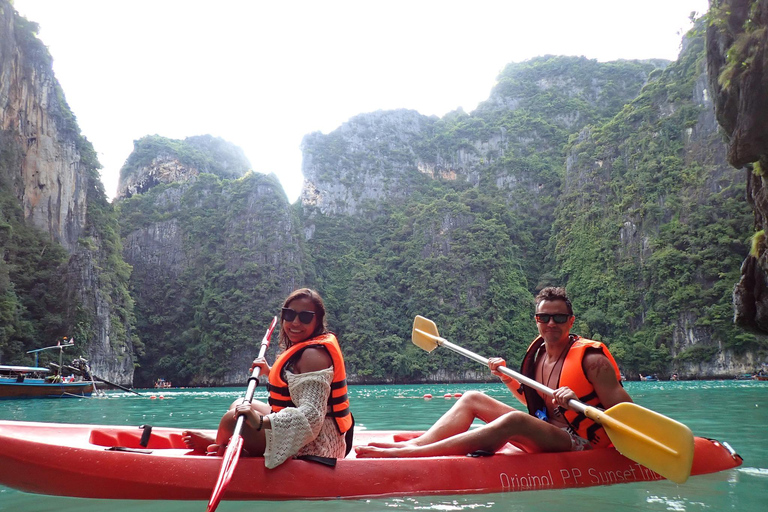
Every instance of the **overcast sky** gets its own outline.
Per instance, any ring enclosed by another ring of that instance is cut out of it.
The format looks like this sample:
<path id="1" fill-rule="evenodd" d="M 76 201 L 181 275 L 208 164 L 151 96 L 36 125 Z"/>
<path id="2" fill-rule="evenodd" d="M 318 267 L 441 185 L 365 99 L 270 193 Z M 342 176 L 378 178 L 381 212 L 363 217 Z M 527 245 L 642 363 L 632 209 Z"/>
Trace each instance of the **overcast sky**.
<path id="1" fill-rule="evenodd" d="M 302 181 L 300 144 L 304 135 L 316 131 L 328 133 L 356 114 L 407 107 L 426 115 L 443 115 L 461 106 L 468 113 L 487 97 L 504 65 L 547 54 L 584 56 L 602 61 L 620 59 L 677 58 L 683 33 L 690 28 L 690 12 L 706 13 L 708 0 L 552 0 L 541 2 L 510 0 L 358 0 L 354 1 L 158 0 L 14 0 L 17 11 L 40 26 L 39 35 L 54 58 L 54 70 L 84 136 L 92 142 L 103 167 L 101 175 L 109 198 L 115 196 L 119 171 L 132 150 L 133 141 L 151 133 L 175 139 L 204 134 L 218 136 L 241 146 L 256 172 L 277 174 L 291 203 L 299 197 Z"/>

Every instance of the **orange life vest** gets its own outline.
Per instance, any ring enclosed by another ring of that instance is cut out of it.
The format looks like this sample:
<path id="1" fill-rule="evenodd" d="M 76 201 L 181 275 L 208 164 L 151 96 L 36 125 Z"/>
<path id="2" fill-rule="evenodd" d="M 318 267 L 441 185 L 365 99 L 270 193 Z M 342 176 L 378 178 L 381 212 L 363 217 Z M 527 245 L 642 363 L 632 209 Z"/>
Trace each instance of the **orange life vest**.
<path id="1" fill-rule="evenodd" d="M 269 380 L 269 396 L 268 401 L 273 412 L 277 412 L 287 407 L 296 407 L 291 399 L 287 383 L 283 377 L 284 368 L 291 358 L 306 348 L 321 346 L 327 350 L 331 357 L 333 364 L 334 372 L 328 404 L 328 415 L 332 416 L 340 433 L 345 433 L 353 426 L 353 420 L 350 412 L 344 361 L 337 339 L 333 333 L 327 333 L 293 345 L 279 355 L 270 371 Z"/>
<path id="2" fill-rule="evenodd" d="M 585 353 L 589 349 L 599 349 L 606 356 L 614 368 L 617 380 L 621 386 L 620 371 L 616 362 L 608 349 L 603 343 L 582 338 L 576 335 L 570 335 L 571 344 L 564 360 L 557 387 L 567 386 L 576 393 L 578 400 L 585 404 L 603 409 L 605 408 L 600 402 L 593 385 L 589 381 L 583 370 L 582 364 Z M 566 421 L 576 434 L 589 441 L 594 448 L 602 448 L 610 446 L 611 442 L 601 425 L 588 418 L 582 413 L 568 409 L 564 409 L 562 414 Z M 543 338 L 537 337 L 530 346 L 524 357 L 521 367 L 521 373 L 533 379 L 535 378 L 535 361 L 536 355 L 544 342 Z M 528 409 L 530 414 L 535 415 L 537 411 L 544 407 L 544 401 L 536 391 L 529 387 L 523 385 L 523 391 Z"/>

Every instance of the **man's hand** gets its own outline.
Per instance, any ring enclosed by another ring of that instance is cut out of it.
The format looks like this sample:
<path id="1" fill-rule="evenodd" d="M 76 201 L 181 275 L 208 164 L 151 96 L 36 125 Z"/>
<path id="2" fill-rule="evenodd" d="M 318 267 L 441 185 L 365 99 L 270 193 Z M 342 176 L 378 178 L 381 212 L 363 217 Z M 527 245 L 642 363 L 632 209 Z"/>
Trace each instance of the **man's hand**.
<path id="1" fill-rule="evenodd" d="M 491 373 L 501 378 L 502 382 L 507 382 L 511 380 L 511 378 L 505 375 L 498 370 L 498 366 L 506 366 L 506 362 L 503 358 L 497 357 L 493 357 L 488 360 L 488 365 L 491 371 Z"/>
<path id="2" fill-rule="evenodd" d="M 568 402 L 573 399 L 574 400 L 578 400 L 578 396 L 567 386 L 563 386 L 555 390 L 554 391 L 552 399 L 553 406 L 559 406 L 564 408 L 568 408 Z"/>

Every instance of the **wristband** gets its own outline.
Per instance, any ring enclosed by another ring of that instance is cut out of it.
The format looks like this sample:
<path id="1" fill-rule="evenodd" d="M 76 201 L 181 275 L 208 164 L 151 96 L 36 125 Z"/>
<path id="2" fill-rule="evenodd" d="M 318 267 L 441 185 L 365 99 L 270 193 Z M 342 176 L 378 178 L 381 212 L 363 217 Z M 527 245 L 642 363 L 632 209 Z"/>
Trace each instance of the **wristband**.
<path id="1" fill-rule="evenodd" d="M 259 417 L 259 422 L 258 426 L 256 430 L 258 431 L 262 430 L 264 417 L 265 416 L 261 415 Z"/>

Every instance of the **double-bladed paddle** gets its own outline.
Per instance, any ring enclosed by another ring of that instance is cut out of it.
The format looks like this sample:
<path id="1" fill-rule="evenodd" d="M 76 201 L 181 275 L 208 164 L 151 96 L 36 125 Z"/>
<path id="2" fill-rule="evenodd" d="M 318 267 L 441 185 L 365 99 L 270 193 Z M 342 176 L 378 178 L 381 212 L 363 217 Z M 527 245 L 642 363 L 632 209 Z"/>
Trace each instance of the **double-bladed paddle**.
<path id="1" fill-rule="evenodd" d="M 236 424 L 224 455 L 222 464 L 217 481 L 208 504 L 207 512 L 211 512 L 215 511 L 227 486 L 231 479 L 239 458 L 243 443 L 243 439 L 240 433 L 245 422 L 245 416 L 241 415 L 237 417 Z M 260 367 L 255 367 L 249 377 L 245 400 L 248 404 L 252 401 L 258 382 L 260 371 Z M 262 340 L 258 358 L 262 358 L 265 354 L 270 342 L 271 335 L 277 323 L 277 317 L 274 317 L 271 324 Z"/>
<path id="2" fill-rule="evenodd" d="M 676 483 L 684 483 L 690 475 L 694 451 L 694 438 L 690 429 L 683 424 L 660 414 L 630 402 L 620 403 L 606 410 L 602 410 L 573 399 L 568 402 L 569 408 L 581 413 L 603 426 L 613 444 L 620 453 Z M 488 359 L 454 344 L 439 336 L 437 326 L 433 321 L 421 316 L 416 316 L 413 323 L 412 340 L 415 345 L 429 352 L 441 345 L 451 350 L 488 366 Z M 534 380 L 503 366 L 496 369 L 505 375 L 512 377 L 524 384 L 551 397 L 555 391 Z"/>

